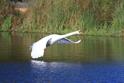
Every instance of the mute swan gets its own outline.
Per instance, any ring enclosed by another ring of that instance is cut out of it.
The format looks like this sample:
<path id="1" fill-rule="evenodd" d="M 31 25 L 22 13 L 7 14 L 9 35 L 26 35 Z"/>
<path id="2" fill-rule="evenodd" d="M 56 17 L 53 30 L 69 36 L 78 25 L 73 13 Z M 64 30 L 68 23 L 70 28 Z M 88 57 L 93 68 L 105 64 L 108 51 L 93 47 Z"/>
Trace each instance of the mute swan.
<path id="1" fill-rule="evenodd" d="M 80 34 L 80 31 L 73 31 L 75 32 L 71 32 L 63 35 L 53 34 L 45 37 L 34 43 L 33 44 L 32 46 L 31 57 L 35 59 L 41 57 L 43 57 L 44 53 L 44 51 L 46 48 L 47 47 L 55 43 L 62 44 L 64 44 L 75 43 L 75 44 L 80 42 L 82 40 L 79 40 L 75 42 L 71 40 L 66 38 L 67 37 L 74 35 L 76 35 Z"/>

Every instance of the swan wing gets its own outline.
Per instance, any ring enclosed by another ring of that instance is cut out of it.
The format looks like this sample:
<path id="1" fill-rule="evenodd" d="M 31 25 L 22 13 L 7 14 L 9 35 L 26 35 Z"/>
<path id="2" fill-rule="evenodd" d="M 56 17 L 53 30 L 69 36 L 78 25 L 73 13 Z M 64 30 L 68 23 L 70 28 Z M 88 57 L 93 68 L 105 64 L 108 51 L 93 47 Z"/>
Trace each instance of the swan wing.
<path id="1" fill-rule="evenodd" d="M 42 46 L 35 44 L 32 46 L 31 56 L 34 60 L 35 59 L 43 56 L 44 54 L 44 49 L 40 47 Z"/>
<path id="2" fill-rule="evenodd" d="M 73 41 L 67 38 L 63 38 L 57 41 L 56 42 L 56 43 L 61 44 L 67 44 L 76 43 L 80 43 L 81 41 L 82 40 L 74 41 Z"/>

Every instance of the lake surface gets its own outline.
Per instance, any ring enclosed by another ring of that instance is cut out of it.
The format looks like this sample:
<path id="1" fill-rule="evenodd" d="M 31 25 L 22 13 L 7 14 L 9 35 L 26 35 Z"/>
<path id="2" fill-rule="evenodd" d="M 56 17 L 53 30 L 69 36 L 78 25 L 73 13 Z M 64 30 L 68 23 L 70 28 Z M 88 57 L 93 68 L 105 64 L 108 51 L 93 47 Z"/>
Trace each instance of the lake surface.
<path id="1" fill-rule="evenodd" d="M 0 33 L 0 83 L 124 83 L 124 50 L 123 52 L 124 46 L 124 38 L 122 37 L 106 37 L 86 36 L 74 36 L 70 38 L 74 40 L 82 39 L 82 43 L 78 44 L 58 45 L 58 44 L 53 45 L 45 50 L 45 54 L 43 58 L 39 58 L 38 60 L 32 60 L 30 56 L 30 52 L 31 52 L 30 46 L 36 41 L 45 36 L 46 36 L 46 34 L 26 33 Z"/>

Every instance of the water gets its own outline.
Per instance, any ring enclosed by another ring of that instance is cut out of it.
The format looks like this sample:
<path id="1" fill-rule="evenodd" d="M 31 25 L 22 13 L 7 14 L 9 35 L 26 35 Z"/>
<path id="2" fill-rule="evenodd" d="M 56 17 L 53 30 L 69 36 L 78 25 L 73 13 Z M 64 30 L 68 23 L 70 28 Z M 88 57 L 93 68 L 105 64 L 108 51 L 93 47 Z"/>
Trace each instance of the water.
<path id="1" fill-rule="evenodd" d="M 30 47 L 32 43 L 38 40 L 42 37 L 46 35 L 45 34 L 41 35 L 41 34 L 32 33 L 28 34 L 24 33 L 0 33 L 0 83 L 124 83 L 124 50 L 123 52 L 124 46 L 124 39 L 121 37 L 94 37 L 90 36 L 82 37 L 83 36 L 77 37 L 73 37 L 71 38 L 75 40 L 80 38 L 83 40 L 80 44 L 58 45 L 56 44 L 46 49 L 44 57 L 42 62 L 42 58 L 41 58 L 37 60 L 32 60 L 30 56 Z"/>

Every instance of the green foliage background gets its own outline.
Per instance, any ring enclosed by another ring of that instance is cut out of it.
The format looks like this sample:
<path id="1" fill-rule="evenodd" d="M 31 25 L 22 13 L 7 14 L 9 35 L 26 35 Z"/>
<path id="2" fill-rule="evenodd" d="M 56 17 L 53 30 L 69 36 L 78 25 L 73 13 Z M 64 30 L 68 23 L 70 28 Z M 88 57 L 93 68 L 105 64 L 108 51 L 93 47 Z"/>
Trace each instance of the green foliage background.
<path id="1" fill-rule="evenodd" d="M 1 0 L 0 3 L 2 10 L 0 10 L 1 14 L 0 18 L 2 18 L 2 22 L 0 22 L 1 27 L 8 25 L 6 29 L 10 30 L 11 31 L 30 32 L 44 32 L 51 33 L 55 32 L 60 33 L 64 33 L 70 31 L 79 30 L 83 31 L 84 34 L 89 35 L 123 35 L 124 25 L 124 0 L 32 0 L 28 1 L 29 5 L 30 13 L 29 11 L 28 15 L 22 15 L 18 12 L 7 12 L 7 14 L 3 16 L 2 13 L 3 11 L 7 11 L 7 5 L 8 1 L 6 0 Z M 20 20 L 19 24 L 15 26 L 10 26 L 13 25 L 13 18 L 19 18 L 16 20 Z M 12 21 L 7 22 L 4 20 L 10 20 L 11 19 L 3 19 L 5 18 L 9 18 L 10 16 Z M 9 13 L 11 13 L 12 17 L 8 14 Z M 11 24 L 6 24 L 9 23 Z"/>

